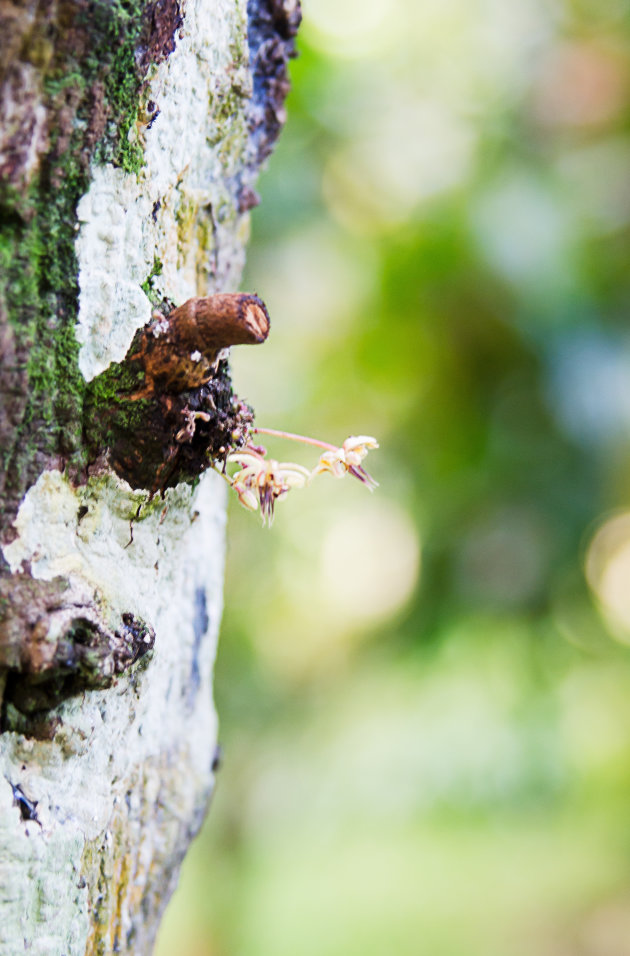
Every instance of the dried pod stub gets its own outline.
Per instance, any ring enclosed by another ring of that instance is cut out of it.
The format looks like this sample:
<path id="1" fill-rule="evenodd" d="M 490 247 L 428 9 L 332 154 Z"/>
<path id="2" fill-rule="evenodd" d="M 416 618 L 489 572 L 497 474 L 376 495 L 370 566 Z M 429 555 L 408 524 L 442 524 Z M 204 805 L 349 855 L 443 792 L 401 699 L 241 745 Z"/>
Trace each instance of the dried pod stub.
<path id="1" fill-rule="evenodd" d="M 190 299 L 165 317 L 157 316 L 142 330 L 135 353 L 130 356 L 130 360 L 141 360 L 144 368 L 145 388 L 155 391 L 176 393 L 203 385 L 209 381 L 216 369 L 218 357 L 223 349 L 237 344 L 260 344 L 267 338 L 269 330 L 269 316 L 265 305 L 257 295 L 242 293 L 229 293 Z"/>
<path id="2" fill-rule="evenodd" d="M 106 452 L 114 469 L 134 487 L 156 491 L 196 477 L 214 461 L 244 442 L 253 418 L 252 410 L 233 394 L 227 362 L 221 360 L 224 349 L 233 345 L 262 343 L 269 333 L 269 316 L 265 305 L 257 295 L 245 293 L 227 293 L 189 300 L 166 315 L 155 314 L 151 322 L 137 333 L 123 363 L 114 363 L 88 386 L 84 415 L 84 432 L 94 460 Z"/>

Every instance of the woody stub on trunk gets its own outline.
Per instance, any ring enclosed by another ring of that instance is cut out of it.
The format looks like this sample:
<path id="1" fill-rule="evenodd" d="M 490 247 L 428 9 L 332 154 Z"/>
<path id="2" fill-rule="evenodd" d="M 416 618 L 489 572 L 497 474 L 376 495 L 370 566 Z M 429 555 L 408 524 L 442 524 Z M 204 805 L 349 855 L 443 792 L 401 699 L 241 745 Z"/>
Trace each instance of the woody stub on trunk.
<path id="1" fill-rule="evenodd" d="M 208 467 L 239 444 L 253 412 L 232 392 L 227 354 L 230 345 L 262 343 L 270 327 L 265 305 L 256 295 L 237 295 L 256 177 L 284 122 L 287 70 L 300 17 L 298 0 L 0 0 L 0 534 L 0 954 L 149 953 L 187 846 L 201 824 L 213 787 L 217 728 L 211 686 L 222 590 L 225 485 Z"/>

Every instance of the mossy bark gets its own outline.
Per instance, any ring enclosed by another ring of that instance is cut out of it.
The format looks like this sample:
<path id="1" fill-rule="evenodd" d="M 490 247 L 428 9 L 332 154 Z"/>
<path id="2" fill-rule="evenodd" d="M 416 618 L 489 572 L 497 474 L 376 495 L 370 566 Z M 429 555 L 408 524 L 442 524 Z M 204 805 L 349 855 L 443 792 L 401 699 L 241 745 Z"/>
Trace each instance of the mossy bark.
<path id="1" fill-rule="evenodd" d="M 0 955 L 26 951 L 43 954 L 148 953 L 189 841 L 201 822 L 213 786 L 216 721 L 211 698 L 211 673 L 221 602 L 224 506 L 222 481 L 192 462 L 222 447 L 219 432 L 235 433 L 233 417 L 250 414 L 231 394 L 228 366 L 217 360 L 216 377 L 173 395 L 135 401 L 137 445 L 151 448 L 135 471 L 128 454 L 134 443 L 111 407 L 95 408 L 95 398 L 122 373 L 124 359 L 158 304 L 163 311 L 196 296 L 235 291 L 240 276 L 257 171 L 279 131 L 300 4 L 291 0 L 18 0 L 0 3 L 0 637 Z M 150 440 L 157 406 L 169 438 Z M 177 471 L 158 460 L 176 446 Z M 184 434 L 188 418 L 199 426 Z"/>

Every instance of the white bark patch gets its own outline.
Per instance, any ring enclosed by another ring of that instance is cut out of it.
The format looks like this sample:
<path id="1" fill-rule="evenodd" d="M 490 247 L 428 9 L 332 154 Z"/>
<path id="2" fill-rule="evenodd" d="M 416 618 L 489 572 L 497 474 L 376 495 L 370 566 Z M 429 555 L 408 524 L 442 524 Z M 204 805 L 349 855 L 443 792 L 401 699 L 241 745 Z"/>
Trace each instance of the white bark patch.
<path id="1" fill-rule="evenodd" d="M 155 229 L 148 226 L 152 205 L 148 197 L 142 194 L 135 177 L 110 165 L 94 169 L 91 187 L 78 204 L 77 215 L 82 224 L 76 244 L 79 267 L 80 296 L 77 338 L 81 345 L 79 364 L 82 372 L 88 380 L 105 369 L 112 362 L 124 358 L 135 330 L 150 321 L 151 303 L 140 286 L 149 273 L 156 241 Z"/>
<path id="2" fill-rule="evenodd" d="M 140 887 L 151 881 L 146 875 L 159 859 L 172 859 L 182 834 L 198 825 L 212 781 L 211 758 L 217 730 L 212 698 L 211 674 L 221 607 L 224 511 L 223 484 L 217 476 L 206 474 L 195 491 L 182 484 L 148 505 L 146 517 L 136 520 L 130 545 L 129 521 L 147 494 L 135 492 L 111 474 L 74 489 L 59 471 L 45 472 L 27 494 L 14 524 L 19 536 L 3 551 L 13 570 L 29 560 L 34 577 L 49 579 L 60 573 L 89 584 L 105 615 L 132 611 L 153 625 L 156 632 L 155 651 L 146 671 L 120 677 L 111 689 L 85 692 L 64 702 L 56 711 L 63 721 L 51 743 L 7 732 L 0 735 L 0 885 L 4 887 L 0 928 L 0 953 L 22 952 L 27 939 L 30 953 L 84 956 L 89 923 L 88 890 L 78 876 L 85 871 L 86 847 L 121 839 L 113 859 L 132 858 Z M 36 820 L 22 820 L 11 785 L 20 787 L 29 800 L 37 803 Z M 160 825 L 143 826 L 146 813 L 160 817 Z M 79 520 L 81 507 L 89 512 Z"/>
<path id="3" fill-rule="evenodd" d="M 96 591 L 100 591 L 108 607 L 118 614 L 128 611 L 148 619 L 160 605 L 163 591 L 159 561 L 172 561 L 173 550 L 190 525 L 194 496 L 189 486 L 183 484 L 150 501 L 148 493 L 133 491 L 127 483 L 110 473 L 75 489 L 59 470 L 45 471 L 26 494 L 14 523 L 18 536 L 1 550 L 13 573 L 20 570 L 23 562 L 29 562 L 31 575 L 35 578 L 50 580 L 59 574 L 69 578 L 78 576 Z M 213 484 L 213 476 L 207 476 L 203 485 Z M 79 519 L 79 508 L 88 508 L 87 513 Z"/>
<path id="4" fill-rule="evenodd" d="M 14 573 L 23 567 L 36 578 L 49 580 L 61 574 L 89 592 L 110 627 L 127 611 L 151 625 L 156 633 L 154 656 L 121 676 L 106 690 L 86 690 L 40 716 L 46 733 L 29 726 L 32 736 L 6 730 L 0 740 L 0 953 L 82 956 L 88 951 L 150 953 L 157 912 L 168 898 L 189 840 L 199 827 L 213 785 L 212 757 L 216 740 L 216 719 L 212 699 L 212 670 L 222 598 L 225 487 L 217 475 L 205 474 L 195 491 L 183 484 L 150 501 L 146 492 L 137 492 L 110 473 L 91 480 L 76 488 L 58 471 L 47 471 L 26 494 L 15 521 L 16 539 L 4 547 L 4 555 Z M 247 100 L 251 91 L 245 0 L 182 0 L 183 26 L 172 55 L 154 70 L 146 95 L 161 112 L 135 131 L 145 149 L 145 165 L 137 176 L 111 166 L 93 167 L 91 187 L 78 206 L 79 315 L 76 332 L 80 346 L 80 369 L 88 381 L 124 357 L 136 331 L 150 320 L 151 303 L 142 286 L 151 277 L 151 290 L 180 304 L 192 296 L 238 288 L 249 216 L 237 213 L 236 178 L 247 153 Z M 36 819 L 26 819 L 14 796 L 18 786 L 36 809 Z"/>
<path id="5" fill-rule="evenodd" d="M 86 380 L 91 380 L 112 362 L 123 360 L 135 332 L 150 319 L 151 303 L 141 287 L 159 261 L 161 272 L 152 281 L 155 292 L 180 304 L 189 297 L 237 288 L 243 263 L 243 247 L 250 220 L 237 211 L 233 180 L 247 148 L 247 125 L 245 110 L 252 87 L 248 61 L 246 0 L 188 0 L 184 5 L 184 26 L 172 55 L 156 69 L 147 94 L 159 111 L 150 126 L 139 127 L 138 134 L 144 142 L 145 165 L 138 176 L 110 166 L 93 167 L 91 187 L 78 206 L 79 231 L 76 243 L 80 291 L 77 338 L 81 345 L 79 365 Z"/>

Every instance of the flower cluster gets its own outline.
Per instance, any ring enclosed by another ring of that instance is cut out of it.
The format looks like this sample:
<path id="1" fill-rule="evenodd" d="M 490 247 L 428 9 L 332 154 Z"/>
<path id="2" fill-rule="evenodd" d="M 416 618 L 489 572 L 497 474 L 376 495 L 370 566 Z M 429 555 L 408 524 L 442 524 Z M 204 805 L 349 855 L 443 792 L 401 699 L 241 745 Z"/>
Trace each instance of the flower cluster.
<path id="1" fill-rule="evenodd" d="M 249 510 L 257 510 L 259 502 L 263 521 L 272 524 L 275 501 L 287 493 L 292 487 L 303 487 L 310 479 L 310 472 L 305 468 L 295 463 L 279 462 L 273 459 L 266 459 L 264 455 L 250 446 L 246 446 L 247 451 L 231 453 L 228 457 L 228 462 L 242 466 L 231 478 L 231 486 L 237 493 L 240 503 Z"/>
<path id="2" fill-rule="evenodd" d="M 221 473 L 236 493 L 241 504 L 249 510 L 256 511 L 259 506 L 264 523 L 272 524 L 275 502 L 296 487 L 304 487 L 316 475 L 327 472 L 339 478 L 349 474 L 356 478 L 372 490 L 378 485 L 361 464 L 370 450 L 378 448 L 377 440 L 369 436 L 351 436 L 339 447 L 300 435 L 257 427 L 253 432 L 297 441 L 325 449 L 312 471 L 294 462 L 282 462 L 266 457 L 266 448 L 248 442 L 243 449 L 229 453 L 225 465 L 238 465 L 237 470 L 231 474 L 225 469 Z"/>
<path id="3" fill-rule="evenodd" d="M 332 448 L 321 455 L 317 466 L 312 473 L 316 474 L 328 471 L 336 477 L 343 477 L 347 472 L 365 484 L 372 490 L 377 486 L 377 482 L 366 472 L 361 463 L 367 455 L 369 450 L 378 448 L 378 442 L 371 436 L 352 436 L 345 440 L 340 448 Z"/>

